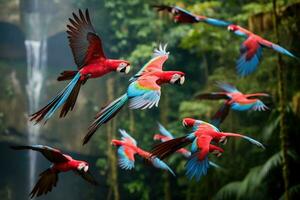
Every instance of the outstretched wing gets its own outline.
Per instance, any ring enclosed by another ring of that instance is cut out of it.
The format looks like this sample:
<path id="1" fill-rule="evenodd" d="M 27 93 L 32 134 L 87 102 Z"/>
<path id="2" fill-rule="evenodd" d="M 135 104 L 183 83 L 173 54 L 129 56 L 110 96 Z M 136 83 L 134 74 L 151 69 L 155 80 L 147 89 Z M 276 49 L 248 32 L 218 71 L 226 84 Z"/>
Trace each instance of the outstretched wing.
<path id="1" fill-rule="evenodd" d="M 153 54 L 153 58 L 142 67 L 134 76 L 130 78 L 131 83 L 132 82 L 138 79 L 139 77 L 148 72 L 157 71 L 162 71 L 162 68 L 164 63 L 168 58 L 169 52 L 166 51 L 167 44 L 165 44 L 163 48 L 161 45 L 162 44 L 160 44 L 158 49 L 155 49 Z"/>
<path id="2" fill-rule="evenodd" d="M 142 76 L 136 81 L 135 81 L 129 85 L 128 89 L 127 94 L 129 98 L 129 108 L 132 109 L 142 109 L 151 108 L 155 105 L 157 108 L 160 99 L 161 93 L 161 89 L 159 85 L 155 82 L 159 79 L 155 76 Z"/>
<path id="3" fill-rule="evenodd" d="M 182 136 L 184 137 L 181 137 L 166 141 L 167 142 L 163 142 L 155 146 L 150 152 L 152 157 L 154 157 L 156 156 L 162 159 L 163 159 L 169 156 L 174 153 L 181 148 L 186 146 L 192 142 L 192 140 L 186 136 Z"/>
<path id="4" fill-rule="evenodd" d="M 237 71 L 239 75 L 244 76 L 248 75 L 256 70 L 257 67 L 260 61 L 260 60 L 262 53 L 262 47 L 255 37 L 250 36 L 244 41 L 240 48 L 240 56 L 236 64 Z"/>
<path id="5" fill-rule="evenodd" d="M 88 182 L 94 185 L 99 185 L 99 184 L 95 179 L 89 170 L 86 172 L 83 170 L 76 170 L 75 172 Z"/>
<path id="6" fill-rule="evenodd" d="M 135 147 L 137 144 L 137 143 L 135 139 L 131 136 L 124 130 L 123 129 L 119 129 L 119 131 L 122 136 L 122 138 L 121 138 L 125 143 L 134 145 Z"/>
<path id="7" fill-rule="evenodd" d="M 19 150 L 23 150 L 28 149 L 40 152 L 41 153 L 51 162 L 54 163 L 58 163 L 65 162 L 69 161 L 69 158 L 64 155 L 60 150 L 56 149 L 53 148 L 48 146 L 42 145 L 30 145 L 26 146 L 11 146 L 12 149 Z"/>
<path id="8" fill-rule="evenodd" d="M 165 136 L 171 139 L 175 138 L 174 137 L 163 125 L 158 122 L 158 125 L 160 133 Z"/>
<path id="9" fill-rule="evenodd" d="M 272 49 L 282 54 L 295 58 L 298 58 L 286 49 L 278 45 L 273 43 L 266 40 L 260 40 L 259 43 L 264 46 Z"/>
<path id="10" fill-rule="evenodd" d="M 67 31 L 69 42 L 74 58 L 75 62 L 79 69 L 91 62 L 97 59 L 106 58 L 102 47 L 102 42 L 100 38 L 97 34 L 92 24 L 90 19 L 88 10 L 86 10 L 85 15 L 79 8 L 79 14 L 72 13 L 74 18 L 69 18 L 70 24 L 67 25 L 68 30 Z"/>
<path id="11" fill-rule="evenodd" d="M 32 190 L 30 194 L 30 196 L 31 198 L 38 197 L 49 192 L 51 192 L 53 187 L 55 187 L 58 181 L 58 177 L 57 173 L 53 172 L 50 168 L 40 174 L 39 177 L 40 177 L 38 181 Z"/>
<path id="12" fill-rule="evenodd" d="M 137 153 L 132 148 L 125 146 L 120 146 L 118 149 L 118 158 L 119 166 L 123 169 L 128 170 L 132 170 L 130 169 L 134 168 L 134 164 L 135 160 L 134 155 Z"/>

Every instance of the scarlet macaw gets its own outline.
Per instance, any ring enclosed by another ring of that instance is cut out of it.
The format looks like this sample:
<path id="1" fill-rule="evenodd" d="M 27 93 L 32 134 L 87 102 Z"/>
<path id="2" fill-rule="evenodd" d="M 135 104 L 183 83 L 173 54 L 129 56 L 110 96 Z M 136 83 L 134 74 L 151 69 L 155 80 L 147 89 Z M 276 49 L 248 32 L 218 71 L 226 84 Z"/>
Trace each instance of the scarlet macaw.
<path id="1" fill-rule="evenodd" d="M 195 23 L 202 22 L 215 26 L 222 27 L 226 27 L 231 24 L 231 23 L 224 21 L 207 17 L 205 16 L 197 15 L 193 14 L 186 10 L 177 6 L 156 5 L 155 5 L 152 7 L 154 7 L 158 10 L 156 11 L 166 11 L 172 14 L 173 16 L 174 22 L 179 23 Z"/>
<path id="2" fill-rule="evenodd" d="M 255 111 L 264 111 L 268 109 L 268 107 L 260 100 L 254 97 L 264 96 L 266 97 L 270 96 L 268 94 L 264 93 L 244 94 L 239 91 L 235 86 L 225 83 L 218 83 L 218 86 L 224 91 L 222 92 L 203 93 L 196 96 L 197 99 L 204 99 L 215 100 L 224 99 L 226 100 L 219 110 L 216 112 L 212 119 L 212 123 L 216 126 L 219 126 L 224 120 L 228 114 L 230 109 L 232 109 L 238 111 L 254 110 Z"/>
<path id="3" fill-rule="evenodd" d="M 60 113 L 60 117 L 65 117 L 68 112 L 74 108 L 80 88 L 89 78 L 97 78 L 114 71 L 128 74 L 130 69 L 130 65 L 128 61 L 124 60 L 109 59 L 105 55 L 103 50 L 101 38 L 97 34 L 90 20 L 88 9 L 85 13 L 85 17 L 81 10 L 79 10 L 79 15 L 73 14 L 73 19 L 69 18 L 70 24 L 67 25 L 67 31 L 69 42 L 78 70 L 72 71 L 63 71 L 57 79 L 59 81 L 69 80 L 72 79 L 70 83 L 54 98 L 45 106 L 31 116 L 30 120 L 37 123 L 44 119 L 47 121 L 59 107 L 63 106 Z"/>
<path id="4" fill-rule="evenodd" d="M 59 150 L 48 146 L 40 145 L 30 145 L 28 146 L 11 146 L 12 149 L 17 150 L 33 150 L 42 153 L 45 158 L 49 160 L 52 164 L 50 167 L 39 175 L 40 177 L 38 181 L 32 190 L 30 194 L 31 198 L 38 197 L 51 191 L 53 187 L 55 187 L 58 181 L 58 174 L 61 172 L 73 171 L 84 179 L 90 183 L 94 185 L 98 185 L 97 181 L 94 179 L 89 170 L 89 165 L 87 162 L 73 159 L 71 156 L 64 154 Z"/>
<path id="5" fill-rule="evenodd" d="M 131 83 L 128 87 L 127 92 L 103 108 L 101 110 L 96 116 L 94 122 L 90 126 L 87 134 L 84 139 L 83 144 L 86 144 L 99 127 L 103 124 L 106 123 L 116 115 L 120 111 L 127 101 L 129 101 L 129 109 L 151 109 L 155 105 L 157 108 L 160 99 L 161 91 L 161 85 L 166 83 L 177 84 L 183 85 L 185 78 L 183 72 L 177 71 L 163 71 L 162 68 L 164 63 L 168 58 L 169 52 L 166 52 L 166 44 L 163 49 L 160 45 L 160 47 L 154 51 L 154 56 L 149 62 L 145 64 L 141 70 L 130 79 Z"/>
<path id="6" fill-rule="evenodd" d="M 162 143 L 156 146 L 151 152 L 152 156 L 155 156 L 163 159 L 177 151 L 179 149 L 187 145 L 192 143 L 191 150 L 192 154 L 186 166 L 186 174 L 190 179 L 194 177 L 198 180 L 200 180 L 201 176 L 206 175 L 207 171 L 209 167 L 209 163 L 208 156 L 209 152 L 215 153 L 219 157 L 224 151 L 220 148 L 211 144 L 211 142 L 221 143 L 225 144 L 227 140 L 227 137 L 240 137 L 247 140 L 251 143 L 263 148 L 265 147 L 261 143 L 247 136 L 239 134 L 232 133 L 220 132 L 218 128 L 206 122 L 200 120 L 196 120 L 191 118 L 185 118 L 183 121 L 183 125 L 186 127 L 191 127 L 193 130 L 193 132 L 185 136 L 173 139 Z"/>
<path id="7" fill-rule="evenodd" d="M 158 122 L 159 130 L 161 134 L 155 134 L 153 139 L 156 140 L 160 140 L 161 142 L 165 142 L 174 139 L 173 135 L 163 126 L 159 123 Z M 211 153 L 212 151 L 214 155 L 215 154 L 219 157 L 223 151 L 223 150 L 218 147 L 211 145 L 210 147 Z M 188 158 L 191 156 L 191 152 L 189 151 L 185 148 L 180 148 L 180 149 L 175 152 L 182 154 L 187 158 Z M 214 167 L 217 168 L 221 168 L 219 165 L 211 161 L 209 161 L 209 164 Z"/>
<path id="8" fill-rule="evenodd" d="M 237 61 L 237 71 L 241 76 L 245 76 L 255 71 L 259 63 L 262 53 L 263 46 L 264 47 L 270 48 L 280 53 L 291 57 L 296 58 L 297 57 L 290 52 L 282 47 L 267 40 L 253 33 L 248 30 L 237 25 L 232 24 L 227 27 L 229 31 L 239 36 L 246 38 L 246 39 L 242 44 L 240 48 L 240 57 Z"/>
<path id="9" fill-rule="evenodd" d="M 134 164 L 135 160 L 134 155 L 137 154 L 143 158 L 151 162 L 154 167 L 162 169 L 170 172 L 171 173 L 175 176 L 174 172 L 172 171 L 168 165 L 158 158 L 156 157 L 151 157 L 151 154 L 148 152 L 143 150 L 137 146 L 137 144 L 136 140 L 132 137 L 124 130 L 119 129 L 119 131 L 122 136 L 121 140 L 112 140 L 112 145 L 117 146 L 118 148 L 119 164 L 122 169 L 130 170 L 134 168 Z"/>

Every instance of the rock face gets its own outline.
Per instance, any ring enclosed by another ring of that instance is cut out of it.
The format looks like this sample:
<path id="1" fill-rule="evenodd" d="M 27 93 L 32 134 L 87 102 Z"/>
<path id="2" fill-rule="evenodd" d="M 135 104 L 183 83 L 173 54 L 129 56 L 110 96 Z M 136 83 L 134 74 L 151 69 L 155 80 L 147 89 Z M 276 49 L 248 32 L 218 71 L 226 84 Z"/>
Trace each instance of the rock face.
<path id="1" fill-rule="evenodd" d="M 13 24 L 5 22 L 0 22 L 1 37 L 0 38 L 0 59 L 11 59 L 9 60 L 16 59 L 24 59 L 26 58 L 26 54 L 24 42 L 25 38 L 24 34 L 21 29 L 17 26 Z"/>

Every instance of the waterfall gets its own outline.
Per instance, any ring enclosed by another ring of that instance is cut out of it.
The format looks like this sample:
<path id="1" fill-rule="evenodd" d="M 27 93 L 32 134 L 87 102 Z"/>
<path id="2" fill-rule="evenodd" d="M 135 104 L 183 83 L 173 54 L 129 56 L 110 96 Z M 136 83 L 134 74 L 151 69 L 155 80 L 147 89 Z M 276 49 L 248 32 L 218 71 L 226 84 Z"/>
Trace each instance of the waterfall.
<path id="1" fill-rule="evenodd" d="M 28 113 L 31 114 L 39 109 L 40 103 L 40 99 L 42 88 L 44 81 L 44 72 L 46 67 L 47 61 L 47 40 L 45 39 L 40 41 L 36 40 L 25 40 L 26 51 L 27 57 L 27 82 L 26 89 L 28 100 Z M 37 154 L 31 150 L 29 153 L 29 187 L 32 188 L 34 184 L 36 172 L 36 168 Z M 37 144 L 38 142 L 40 132 L 40 128 L 39 124 L 35 125 L 31 122 L 29 120 L 27 124 L 28 130 L 28 140 L 29 144 Z"/>

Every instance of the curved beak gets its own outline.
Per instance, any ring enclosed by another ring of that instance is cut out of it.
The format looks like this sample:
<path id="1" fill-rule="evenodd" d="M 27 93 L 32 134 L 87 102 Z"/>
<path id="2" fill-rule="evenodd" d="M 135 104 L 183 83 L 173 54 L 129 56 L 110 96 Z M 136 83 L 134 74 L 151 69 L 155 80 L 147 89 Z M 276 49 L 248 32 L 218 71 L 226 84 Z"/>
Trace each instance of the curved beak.
<path id="1" fill-rule="evenodd" d="M 185 81 L 185 76 L 182 76 L 180 79 L 180 85 L 183 85 Z"/>

